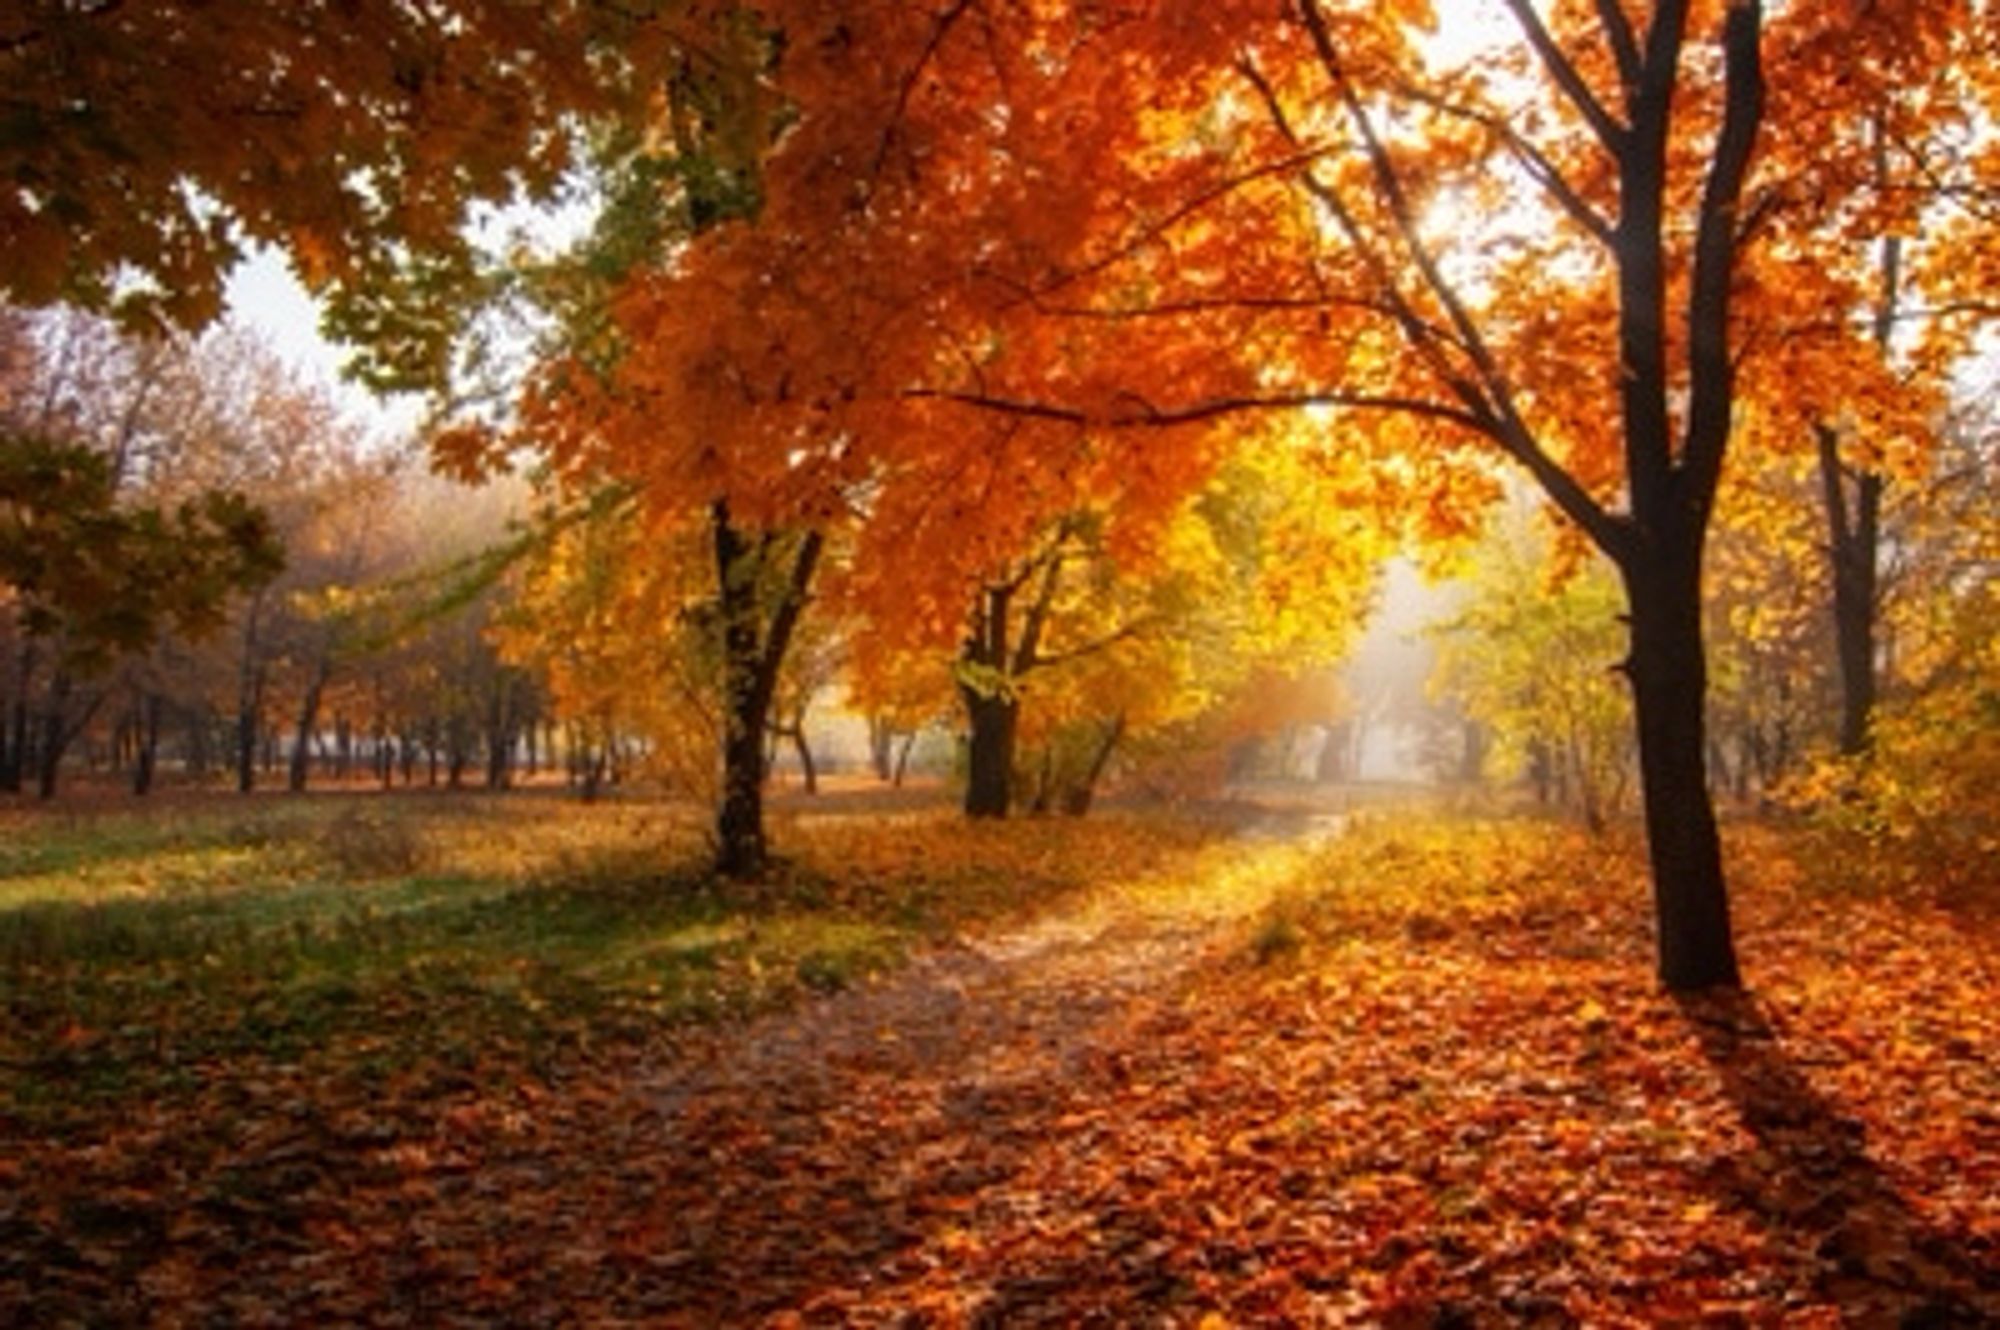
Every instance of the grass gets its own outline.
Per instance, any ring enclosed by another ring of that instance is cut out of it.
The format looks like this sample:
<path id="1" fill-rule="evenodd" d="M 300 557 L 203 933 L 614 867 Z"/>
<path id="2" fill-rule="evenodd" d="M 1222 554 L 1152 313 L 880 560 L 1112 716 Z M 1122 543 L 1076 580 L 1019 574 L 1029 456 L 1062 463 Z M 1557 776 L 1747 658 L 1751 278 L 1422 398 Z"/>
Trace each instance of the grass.
<path id="1" fill-rule="evenodd" d="M 707 875 L 700 823 L 685 811 L 531 796 L 449 798 L 346 796 L 299 800 L 211 801 L 150 811 L 12 816 L 0 863 L 0 1112 L 34 1133 L 82 1130 L 134 1103 L 218 1095 L 231 1083 L 449 1075 L 495 1064 L 544 1075 L 577 1052 L 636 1046 L 676 1028 L 861 984 L 897 966 L 913 947 L 979 921 L 1016 914 L 1214 835 L 1102 821 L 970 829 L 944 811 L 861 818 L 814 817 L 779 827 L 787 858 L 762 883 L 726 884 Z"/>

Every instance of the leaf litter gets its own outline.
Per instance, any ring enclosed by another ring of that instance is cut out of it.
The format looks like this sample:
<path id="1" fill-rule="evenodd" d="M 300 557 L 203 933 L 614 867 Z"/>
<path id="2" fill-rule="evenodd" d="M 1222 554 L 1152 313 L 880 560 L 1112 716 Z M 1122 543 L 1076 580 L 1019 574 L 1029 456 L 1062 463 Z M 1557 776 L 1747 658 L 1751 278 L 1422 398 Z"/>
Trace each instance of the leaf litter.
<path id="1" fill-rule="evenodd" d="M 333 1075 L 280 1061 L 189 1102 L 133 1103 L 99 1131 L 41 1138 L 10 1118 L 0 1161 L 0 1318 L 12 1323 L 855 1325 L 1970 1325 L 2000 1322 L 2000 1047 L 1993 914 L 1962 890 L 1949 901 L 1831 882 L 1824 848 L 1751 827 L 1732 846 L 1750 994 L 1673 1000 L 1652 981 L 1641 864 L 1633 844 L 1528 825 L 1383 823 L 1310 845 L 1261 836 L 1193 848 L 1139 879 L 1064 898 L 1032 918 L 969 928 L 880 978 L 751 1018 L 578 1040 L 550 1061 L 430 1059 Z"/>

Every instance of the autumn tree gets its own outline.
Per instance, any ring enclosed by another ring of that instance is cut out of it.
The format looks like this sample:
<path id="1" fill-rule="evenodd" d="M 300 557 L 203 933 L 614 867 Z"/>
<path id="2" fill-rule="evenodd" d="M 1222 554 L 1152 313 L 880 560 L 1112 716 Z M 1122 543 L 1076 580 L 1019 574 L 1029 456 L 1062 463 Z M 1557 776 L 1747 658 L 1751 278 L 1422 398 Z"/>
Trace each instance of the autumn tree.
<path id="1" fill-rule="evenodd" d="M 1764 108 L 1763 15 L 1758 5 L 1568 6 L 1551 15 L 1509 0 L 1519 42 L 1452 70 L 1426 58 L 1416 42 L 1419 8 L 1301 3 L 1275 14 L 1166 3 L 1111 29 L 1071 11 L 910 22 L 869 14 L 888 72 L 873 77 L 836 48 L 798 81 L 806 114 L 785 149 L 809 160 L 770 173 L 773 212 L 792 188 L 841 228 L 824 246 L 848 272 L 861 245 L 874 252 L 862 290 L 886 269 L 905 285 L 875 299 L 927 329 L 898 391 L 1092 432 L 1170 431 L 1236 411 L 1312 406 L 1376 421 L 1447 488 L 1467 472 L 1454 456 L 1481 444 L 1515 460 L 1618 569 L 1630 605 L 1630 657 L 1664 981 L 1676 989 L 1735 983 L 1737 972 L 1705 763 L 1700 556 L 1736 408 L 1738 251 L 1754 235 L 1759 197 L 1746 194 Z M 1059 59 L 1005 63 L 974 32 L 1012 24 L 1021 48 L 1063 52 Z M 1093 180 L 1054 211 L 1035 180 Z M 1475 278 L 1453 245 L 1491 254 Z M 867 198 L 857 218 L 833 196 Z"/>
<path id="2" fill-rule="evenodd" d="M 464 224 L 473 203 L 552 193 L 572 159 L 566 117 L 609 113 L 650 89 L 666 30 L 653 8 L 573 0 L 547 6 L 472 0 L 433 5 L 331 6 L 248 0 L 219 8 L 185 3 L 75 4 L 26 0 L 0 14 L 0 73 L 9 89 L 11 126 L 0 155 L 11 188 L 0 205 L 0 293 L 18 304 L 65 302 L 114 313 L 133 326 L 199 328 L 220 313 L 224 280 L 248 243 L 285 249 L 308 284 L 359 296 L 412 252 L 447 270 L 464 270 L 471 255 Z"/>
<path id="3" fill-rule="evenodd" d="M 0 585 L 6 588 L 12 643 L 8 736 L 0 748 L 0 780 L 16 789 L 31 760 L 42 796 L 53 795 L 63 754 L 116 691 L 112 670 L 143 658 L 170 633 L 187 639 L 219 630 L 239 593 L 267 585 L 285 562 L 282 545 L 269 514 L 220 472 L 202 470 L 196 456 L 209 442 L 187 431 L 185 413 L 201 389 L 197 360 L 187 346 L 133 342 L 83 315 L 30 318 L 10 311 L 5 322 L 5 444 L 0 450 L 5 496 L 0 498 Z"/>

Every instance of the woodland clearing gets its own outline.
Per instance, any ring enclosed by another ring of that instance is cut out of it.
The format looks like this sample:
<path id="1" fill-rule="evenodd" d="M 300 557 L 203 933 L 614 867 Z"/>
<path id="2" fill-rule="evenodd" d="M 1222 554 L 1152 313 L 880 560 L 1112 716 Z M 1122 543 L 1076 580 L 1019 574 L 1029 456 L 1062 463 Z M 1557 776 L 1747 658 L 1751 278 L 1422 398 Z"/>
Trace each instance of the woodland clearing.
<path id="1" fill-rule="evenodd" d="M 1535 822 L 1369 813 L 1340 836 L 1299 806 L 970 825 L 931 809 L 780 818 L 787 865 L 761 886 L 714 886 L 693 823 L 642 805 L 347 798 L 149 820 L 121 814 L 14 821 L 0 881 L 6 1009 L 0 1200 L 0 1316 L 12 1324 L 1753 1324 L 1979 1324 L 2000 1316 L 2000 976 L 1990 871 L 1858 857 L 1800 830 L 1740 825 L 1729 838 L 1753 986 L 1747 996 L 1671 999 L 1652 978 L 1642 860 L 1634 843 Z"/>

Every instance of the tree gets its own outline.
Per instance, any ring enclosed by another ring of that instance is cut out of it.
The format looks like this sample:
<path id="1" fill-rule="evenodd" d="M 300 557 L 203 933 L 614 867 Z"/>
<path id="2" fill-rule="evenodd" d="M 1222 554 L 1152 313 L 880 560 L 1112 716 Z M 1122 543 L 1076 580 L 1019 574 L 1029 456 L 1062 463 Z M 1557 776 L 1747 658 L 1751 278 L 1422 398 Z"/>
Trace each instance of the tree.
<path id="1" fill-rule="evenodd" d="M 1738 349 L 1732 312 L 1739 250 L 1755 231 L 1758 198 L 1745 195 L 1764 107 L 1763 12 L 1755 2 L 1699 7 L 1663 0 L 1639 23 L 1618 3 L 1559 7 L 1552 27 L 1527 0 L 1508 0 L 1521 41 L 1478 69 L 1433 76 L 1410 39 L 1419 8 L 1301 3 L 1271 19 L 1225 6 L 1164 5 L 1113 31 L 1080 11 L 1020 20 L 1063 59 L 991 68 L 985 38 L 959 37 L 955 10 L 903 36 L 911 53 L 818 118 L 835 73 L 857 75 L 837 54 L 799 84 L 807 119 L 789 146 L 817 160 L 771 174 L 772 211 L 783 216 L 785 188 L 842 218 L 829 193 L 866 194 L 867 212 L 844 224 L 876 249 L 874 271 L 962 274 L 961 254 L 981 256 L 954 305 L 900 293 L 891 309 L 918 310 L 960 338 L 955 360 L 930 336 L 900 391 L 1093 431 L 1174 429 L 1242 410 L 1315 406 L 1378 418 L 1416 454 L 1449 462 L 1475 439 L 1519 463 L 1618 570 L 1628 600 L 1632 683 L 1664 982 L 1683 990 L 1738 981 L 1705 760 L 1700 558 L 1735 411 Z M 1031 217 L 1034 179 L 1094 181 L 1059 217 Z M 1500 255 L 1474 279 L 1445 255 L 1444 217 L 1461 240 Z M 973 91 L 997 87 L 1007 112 L 967 115 Z M 1497 202 L 1526 188 L 1538 201 L 1503 212 Z M 839 239 L 823 247 L 857 270 L 853 250 Z"/>
<path id="2" fill-rule="evenodd" d="M 412 252 L 445 269 L 464 269 L 471 252 L 462 228 L 471 204 L 554 190 L 571 158 L 564 116 L 611 113 L 627 95 L 648 93 L 666 31 L 651 7 L 577 1 L 531 6 L 496 0 L 364 7 L 251 0 L 219 7 L 185 3 L 66 3 L 26 0 L 0 15 L 0 77 L 9 89 L 9 130 L 0 146 L 0 170 L 11 185 L 0 205 L 0 295 L 31 306 L 61 301 L 115 313 L 133 326 L 199 328 L 220 312 L 223 283 L 246 242 L 285 248 L 310 286 L 363 290 Z"/>
<path id="3" fill-rule="evenodd" d="M 282 567 L 283 555 L 265 515 L 234 493 L 216 491 L 169 509 L 119 504 L 107 459 L 87 448 L 16 435 L 0 439 L 0 575 L 21 640 L 14 710 L 21 721 L 7 750 L 6 778 L 17 783 L 29 743 L 25 721 L 37 655 L 46 655 L 50 676 L 44 692 L 41 734 L 34 741 L 38 791 L 44 799 L 54 794 L 63 753 L 103 700 L 100 693 L 78 707 L 71 700 L 78 680 L 99 675 L 118 657 L 148 649 L 169 626 L 186 634 L 216 627 L 229 597 L 269 580 Z"/>

